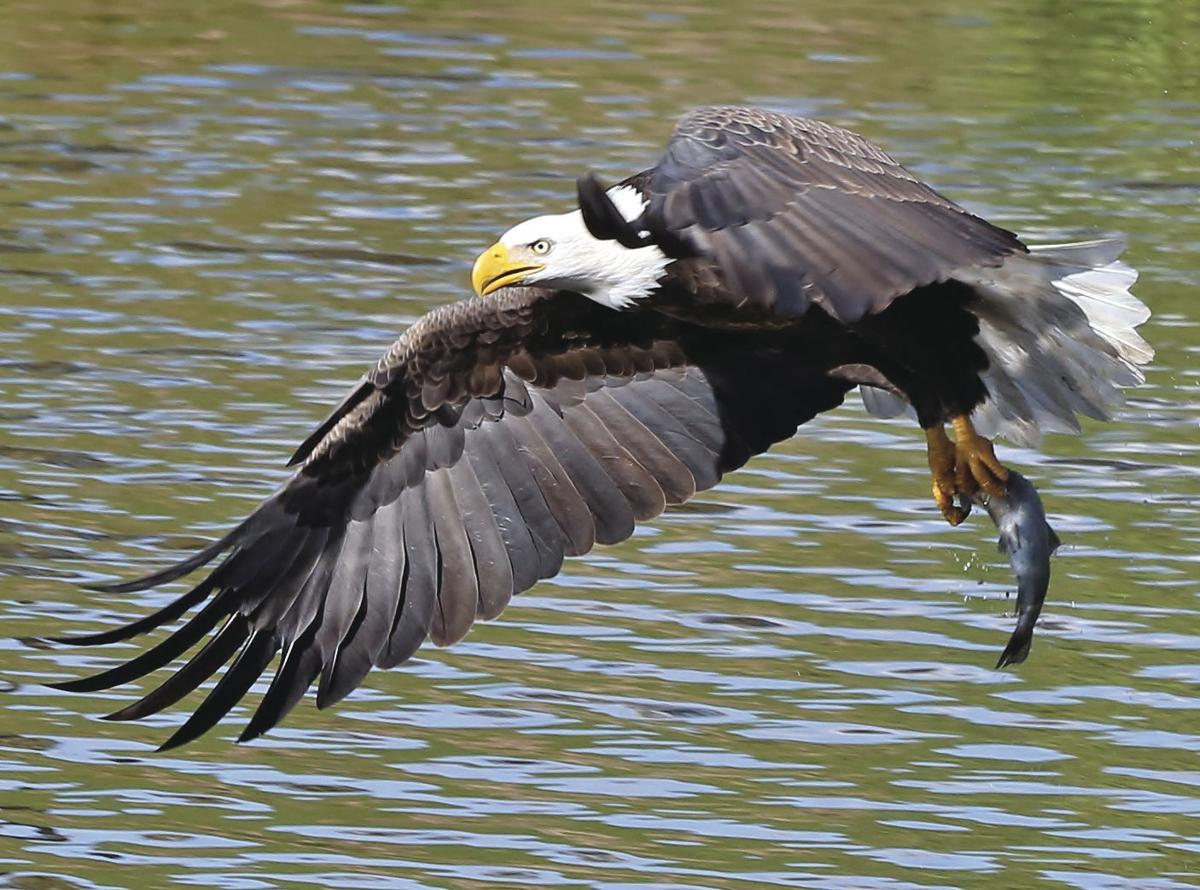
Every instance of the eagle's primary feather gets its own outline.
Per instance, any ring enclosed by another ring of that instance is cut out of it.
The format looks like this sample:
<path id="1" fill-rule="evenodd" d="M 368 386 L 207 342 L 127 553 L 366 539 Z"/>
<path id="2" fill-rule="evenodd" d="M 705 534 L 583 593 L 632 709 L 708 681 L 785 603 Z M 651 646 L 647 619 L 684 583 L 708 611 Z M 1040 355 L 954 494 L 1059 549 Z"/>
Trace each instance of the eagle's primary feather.
<path id="1" fill-rule="evenodd" d="M 945 199 L 864 138 L 827 124 L 748 108 L 700 109 L 680 121 L 659 164 L 607 190 L 590 177 L 580 181 L 580 209 L 516 225 L 476 263 L 473 279 L 483 298 L 436 308 L 409 328 L 295 452 L 295 474 L 233 531 L 196 555 L 144 579 L 111 585 L 109 592 L 130 592 L 166 584 L 220 559 L 192 589 L 147 618 L 60 642 L 95 645 L 125 640 L 196 612 L 169 636 L 128 662 L 59 687 L 86 692 L 136 681 L 204 644 L 163 683 L 111 717 L 134 720 L 168 707 L 229 666 L 164 748 L 191 740 L 219 721 L 277 658 L 274 677 L 240 737 L 254 738 L 278 723 L 315 682 L 319 707 L 334 704 L 361 683 L 372 667 L 391 667 L 408 659 L 427 637 L 441 646 L 462 638 L 475 620 L 498 616 L 512 596 L 559 571 L 564 558 L 628 538 L 635 525 L 707 488 L 861 385 L 869 411 L 884 416 L 912 408 L 926 429 L 973 416 L 981 429 L 1026 441 L 1043 429 L 1077 429 L 1076 414 L 1103 417 L 1153 354 L 1135 330 L 1149 312 L 1128 290 L 1135 277 L 1113 241 L 1028 249 L 1014 236 Z"/>

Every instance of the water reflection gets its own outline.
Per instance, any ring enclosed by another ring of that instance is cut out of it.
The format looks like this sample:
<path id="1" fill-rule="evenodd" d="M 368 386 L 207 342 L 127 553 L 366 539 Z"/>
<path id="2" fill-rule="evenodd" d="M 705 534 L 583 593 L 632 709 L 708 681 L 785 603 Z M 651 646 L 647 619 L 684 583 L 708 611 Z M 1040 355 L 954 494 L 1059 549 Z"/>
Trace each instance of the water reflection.
<path id="1" fill-rule="evenodd" d="M 1200 282 L 1200 213 L 1196 208 L 1200 14 L 1192 4 L 1101 2 L 1067 8 L 998 0 L 967 16 L 947 2 L 698 5 L 573 7 L 523 0 L 486 10 L 442 4 L 272 4 L 218 8 L 70 0 L 55 11 L 21 0 L 7 6 L 0 111 L 0 610 L 10 637 L 0 642 L 0 786 L 7 886 L 462 887 L 490 886 L 921 888 L 983 885 L 1169 888 L 1195 886 L 1197 790 L 1196 552 L 1200 534 L 1194 286 Z M 756 101 L 845 123 L 877 138 L 956 198 L 1041 241 L 1115 230 L 1129 235 L 1159 358 L 1120 422 L 1005 454 L 1036 482 L 1065 541 L 1031 663 L 1009 674 L 989 670 L 1011 627 L 1011 581 L 984 519 L 952 531 L 930 515 L 922 454 L 910 431 L 845 406 L 690 507 L 642 529 L 630 544 L 579 560 L 448 653 L 429 649 L 407 668 L 379 676 L 331 714 L 302 706 L 285 727 L 252 745 L 232 747 L 224 731 L 169 756 L 148 752 L 182 717 L 174 712 L 131 727 L 96 721 L 137 691 L 77 698 L 39 684 L 110 664 L 131 648 L 88 653 L 36 650 L 16 640 L 145 613 L 169 596 L 95 597 L 76 585 L 141 572 L 223 530 L 280 481 L 290 448 L 392 336 L 431 306 L 463 296 L 473 254 L 513 220 L 567 203 L 579 171 L 614 177 L 649 161 L 675 113 L 705 101 Z"/>

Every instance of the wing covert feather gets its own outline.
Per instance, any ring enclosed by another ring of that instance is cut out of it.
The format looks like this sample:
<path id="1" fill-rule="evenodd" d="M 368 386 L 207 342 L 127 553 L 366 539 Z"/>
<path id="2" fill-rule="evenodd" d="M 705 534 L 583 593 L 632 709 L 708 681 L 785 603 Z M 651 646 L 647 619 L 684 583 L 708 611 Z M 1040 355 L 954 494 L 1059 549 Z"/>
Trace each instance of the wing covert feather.
<path id="1" fill-rule="evenodd" d="M 700 258 L 681 263 L 716 263 L 723 280 L 725 297 L 780 315 L 802 316 L 814 303 L 842 322 L 851 323 L 884 309 L 896 298 L 920 286 L 948 279 L 956 269 L 997 265 L 1007 256 L 1027 250 L 1015 235 L 973 215 L 925 184 L 881 149 L 859 135 L 819 121 L 747 107 L 723 106 L 699 109 L 680 120 L 657 167 L 635 179 L 647 190 L 649 206 L 642 222 L 663 244 L 687 243 Z"/>
<path id="2" fill-rule="evenodd" d="M 564 557 L 628 538 L 636 523 L 692 496 L 818 412 L 839 402 L 849 385 L 796 358 L 812 352 L 799 342 L 768 350 L 736 333 L 707 331 L 650 311 L 615 313 L 573 294 L 503 293 L 497 306 L 480 300 L 418 321 L 365 379 L 374 389 L 344 402 L 322 438 L 310 443 L 296 473 L 199 564 L 225 552 L 224 560 L 182 602 L 121 629 L 84 638 L 111 641 L 164 624 L 192 605 L 204 604 L 179 630 L 128 663 L 62 687 L 87 692 L 137 680 L 208 641 L 162 685 L 112 716 L 133 720 L 170 706 L 229 666 L 167 746 L 189 742 L 227 714 L 282 651 L 273 679 L 240 738 L 254 739 L 283 719 L 315 681 L 320 708 L 338 702 L 374 668 L 405 662 L 427 638 L 445 646 L 463 637 L 476 619 L 496 618 L 513 596 L 560 570 Z M 139 589 L 176 576 L 170 570 L 120 588 Z M 463 327 L 445 332 L 429 319 Z"/>

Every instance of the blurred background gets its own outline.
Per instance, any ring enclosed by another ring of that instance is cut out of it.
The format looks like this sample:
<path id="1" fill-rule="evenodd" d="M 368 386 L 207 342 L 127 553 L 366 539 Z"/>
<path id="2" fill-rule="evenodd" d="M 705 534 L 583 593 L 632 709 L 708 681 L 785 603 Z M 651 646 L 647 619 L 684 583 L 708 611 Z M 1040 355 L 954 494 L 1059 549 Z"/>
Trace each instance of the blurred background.
<path id="1" fill-rule="evenodd" d="M 190 3 L 159 0 L 5 0 L 0 27 L 0 675 L 0 886 L 46 890 L 110 887 L 335 888 L 695 888 L 1200 887 L 1200 378 L 1200 207 L 1200 4 L 1170 0 L 991 0 L 965 7 L 951 0 L 694 3 L 339 3 L 314 0 Z M 16 638 L 97 629 L 165 603 L 171 592 L 101 597 L 79 585 L 146 572 L 223 531 L 280 481 L 291 449 L 403 327 L 432 306 L 466 296 L 473 257 L 514 221 L 571 204 L 575 176 L 592 168 L 613 179 L 652 163 L 679 113 L 712 102 L 752 103 L 823 118 L 868 134 L 954 199 L 1037 242 L 1125 233 L 1158 358 L 1118 421 L 1000 456 L 1036 482 L 1064 543 L 1030 662 L 1013 672 L 991 670 L 1012 626 L 1012 580 L 986 516 L 949 529 L 930 502 L 921 434 L 908 423 L 869 420 L 854 399 L 687 507 L 645 526 L 630 543 L 574 561 L 450 651 L 425 649 L 404 669 L 378 674 L 334 712 L 301 705 L 283 728 L 247 747 L 231 743 L 248 710 L 183 751 L 151 754 L 184 710 L 133 726 L 98 721 L 138 689 L 83 697 L 49 691 L 41 683 L 105 667 L 138 651 L 130 645 L 89 652 L 30 648 Z"/>

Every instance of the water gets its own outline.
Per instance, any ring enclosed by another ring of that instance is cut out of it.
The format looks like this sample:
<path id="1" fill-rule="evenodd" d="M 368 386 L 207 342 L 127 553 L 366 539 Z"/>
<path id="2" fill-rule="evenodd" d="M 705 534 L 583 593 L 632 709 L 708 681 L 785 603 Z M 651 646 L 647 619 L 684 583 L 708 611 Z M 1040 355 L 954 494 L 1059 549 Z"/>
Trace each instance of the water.
<path id="1" fill-rule="evenodd" d="M 0 885 L 23 888 L 162 887 L 617 888 L 1200 887 L 1200 466 L 1197 271 L 1200 266 L 1200 6 L 1173 0 L 1063 5 L 994 0 L 967 14 L 938 1 L 605 5 L 589 10 L 524 0 L 469 11 L 451 3 L 104 4 L 7 2 L 0 51 L 0 434 Z M 850 402 L 686 508 L 645 526 L 631 542 L 576 561 L 449 651 L 427 648 L 405 669 L 375 675 L 333 712 L 302 705 L 282 729 L 249 746 L 230 743 L 247 712 L 180 752 L 151 754 L 184 711 L 132 726 L 98 721 L 135 691 L 77 697 L 39 684 L 109 665 L 133 648 L 88 652 L 32 649 L 14 638 L 90 628 L 150 610 L 164 594 L 99 597 L 79 585 L 145 571 L 226 529 L 279 481 L 290 449 L 397 332 L 431 306 L 464 296 L 473 256 L 514 220 L 569 202 L 574 177 L 587 168 L 615 178 L 652 159 L 677 113 L 712 101 L 756 102 L 824 117 L 869 133 L 952 196 L 1036 241 L 1126 232 L 1159 355 L 1119 421 L 1000 455 L 1037 483 L 1065 546 L 1030 661 L 1014 673 L 990 670 L 1011 629 L 1012 582 L 985 517 L 951 530 L 931 505 L 920 434 L 904 422 L 878 423 Z"/>

